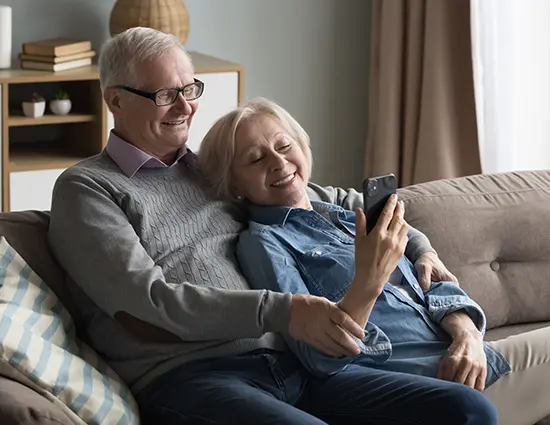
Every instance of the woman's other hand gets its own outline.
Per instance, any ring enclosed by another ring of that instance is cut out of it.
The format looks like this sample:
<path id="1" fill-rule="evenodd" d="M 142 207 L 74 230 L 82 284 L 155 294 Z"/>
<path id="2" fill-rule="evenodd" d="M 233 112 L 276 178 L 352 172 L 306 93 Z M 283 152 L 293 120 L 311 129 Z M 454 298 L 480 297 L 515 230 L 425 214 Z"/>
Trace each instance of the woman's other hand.
<path id="1" fill-rule="evenodd" d="M 485 389 L 485 383 L 487 375 L 487 361 L 482 338 L 480 333 L 463 332 L 461 336 L 454 338 L 452 343 L 439 365 L 437 378 L 444 380 L 465 384 L 469 387 L 482 391 Z"/>
<path id="2" fill-rule="evenodd" d="M 440 363 L 437 377 L 440 379 L 461 383 L 480 391 L 484 391 L 487 372 L 487 361 L 483 341 L 483 336 L 469 316 L 463 311 L 458 311 L 448 314 L 444 317 L 441 323 L 442 328 L 450 335 L 453 341 Z"/>
<path id="3" fill-rule="evenodd" d="M 414 264 L 418 274 L 418 278 L 421 288 L 425 291 L 429 290 L 432 282 L 449 281 L 459 285 L 458 280 L 446 267 L 436 254 L 433 252 L 428 252 L 421 255 Z"/>

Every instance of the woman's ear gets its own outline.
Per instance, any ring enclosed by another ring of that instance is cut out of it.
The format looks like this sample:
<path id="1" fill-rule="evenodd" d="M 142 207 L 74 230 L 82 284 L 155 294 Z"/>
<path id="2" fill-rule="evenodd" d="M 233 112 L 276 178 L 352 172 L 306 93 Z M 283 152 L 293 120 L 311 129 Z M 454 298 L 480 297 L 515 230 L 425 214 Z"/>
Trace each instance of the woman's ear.
<path id="1" fill-rule="evenodd" d="M 242 201 L 244 198 L 240 193 L 237 188 L 233 185 L 231 185 L 230 188 L 230 198 L 231 198 L 238 201 Z"/>

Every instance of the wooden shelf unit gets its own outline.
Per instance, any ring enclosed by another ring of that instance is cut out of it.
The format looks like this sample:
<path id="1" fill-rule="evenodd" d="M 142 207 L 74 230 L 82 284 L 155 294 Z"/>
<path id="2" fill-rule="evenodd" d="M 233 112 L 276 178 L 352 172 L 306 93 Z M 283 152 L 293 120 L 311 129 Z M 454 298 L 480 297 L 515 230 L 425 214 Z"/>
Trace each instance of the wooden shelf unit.
<path id="1" fill-rule="evenodd" d="M 36 151 L 22 152 L 10 152 L 10 161 L 8 165 L 9 172 L 35 171 L 42 170 L 67 168 L 86 158 L 86 156 L 79 156 L 61 152 Z"/>
<path id="2" fill-rule="evenodd" d="M 107 139 L 107 109 L 102 99 L 99 81 L 99 69 L 95 65 L 61 72 L 33 71 L 20 69 L 0 70 L 0 119 L 1 163 L 2 211 L 10 211 L 12 200 L 35 196 L 29 192 L 33 185 L 17 185 L 18 181 L 29 182 L 33 172 L 46 171 L 59 172 L 90 156 L 100 152 L 105 147 Z M 21 111 L 21 103 L 35 90 L 46 98 L 46 112 L 42 117 L 34 118 L 24 116 Z M 72 112 L 65 116 L 50 114 L 48 102 L 59 88 L 69 92 L 72 104 Z M 39 174 L 34 177 L 38 185 L 40 178 Z"/>
<path id="3" fill-rule="evenodd" d="M 59 116 L 51 114 L 46 114 L 42 117 L 34 118 L 14 114 L 9 116 L 7 123 L 8 127 L 17 127 L 41 125 L 58 124 L 74 123 L 93 122 L 98 118 L 95 115 L 91 114 L 70 114 L 63 116 Z"/>
<path id="4" fill-rule="evenodd" d="M 55 72 L 32 70 L 28 70 L 15 68 L 11 69 L 0 70 L 0 83 L 16 84 L 23 83 L 42 83 L 75 81 L 98 80 L 99 76 L 97 65 L 93 65 L 65 71 Z"/>
<path id="5" fill-rule="evenodd" d="M 98 153 L 106 146 L 108 135 L 113 123 L 102 97 L 99 82 L 99 69 L 96 65 L 66 71 L 55 72 L 16 69 L 0 70 L 0 166 L 1 210 L 6 211 L 22 209 L 46 209 L 55 179 L 63 170 L 88 157 Z M 240 103 L 244 97 L 244 70 L 240 64 L 196 52 L 189 52 L 194 64 L 196 77 L 205 82 L 207 89 L 202 97 L 190 131 L 190 148 L 196 150 L 206 131 L 219 116 Z M 50 114 L 48 104 L 45 116 L 38 118 L 29 118 L 22 115 L 20 102 L 36 91 L 43 95 L 48 102 L 59 87 L 68 91 L 73 104 L 71 113 L 65 117 Z M 14 194 L 18 195 L 14 202 Z"/>

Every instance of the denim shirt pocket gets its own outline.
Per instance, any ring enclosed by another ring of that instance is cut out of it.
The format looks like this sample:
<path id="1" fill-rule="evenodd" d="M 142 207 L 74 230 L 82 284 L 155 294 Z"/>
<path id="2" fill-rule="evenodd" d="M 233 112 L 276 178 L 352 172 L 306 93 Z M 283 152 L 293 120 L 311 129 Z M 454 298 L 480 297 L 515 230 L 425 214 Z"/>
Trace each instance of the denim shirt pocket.
<path id="1" fill-rule="evenodd" d="M 330 243 L 327 243 L 308 247 L 298 254 L 298 265 L 310 292 L 313 295 L 325 297 L 333 302 L 337 302 L 344 296 L 355 273 L 354 254 L 350 255 L 350 250 L 353 250 L 353 246 Z"/>

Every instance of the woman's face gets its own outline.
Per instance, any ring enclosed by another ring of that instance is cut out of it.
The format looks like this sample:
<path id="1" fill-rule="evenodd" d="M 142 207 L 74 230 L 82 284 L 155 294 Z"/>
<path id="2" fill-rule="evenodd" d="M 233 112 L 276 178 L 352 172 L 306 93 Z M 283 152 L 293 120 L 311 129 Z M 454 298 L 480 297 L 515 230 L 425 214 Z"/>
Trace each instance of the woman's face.
<path id="1" fill-rule="evenodd" d="M 236 134 L 235 153 L 231 167 L 231 182 L 234 193 L 257 205 L 276 206 L 286 206 L 298 208 L 310 208 L 306 190 L 309 173 L 309 164 L 297 141 L 288 133 L 278 119 L 268 115 L 256 115 L 243 122 L 239 127 Z"/>

